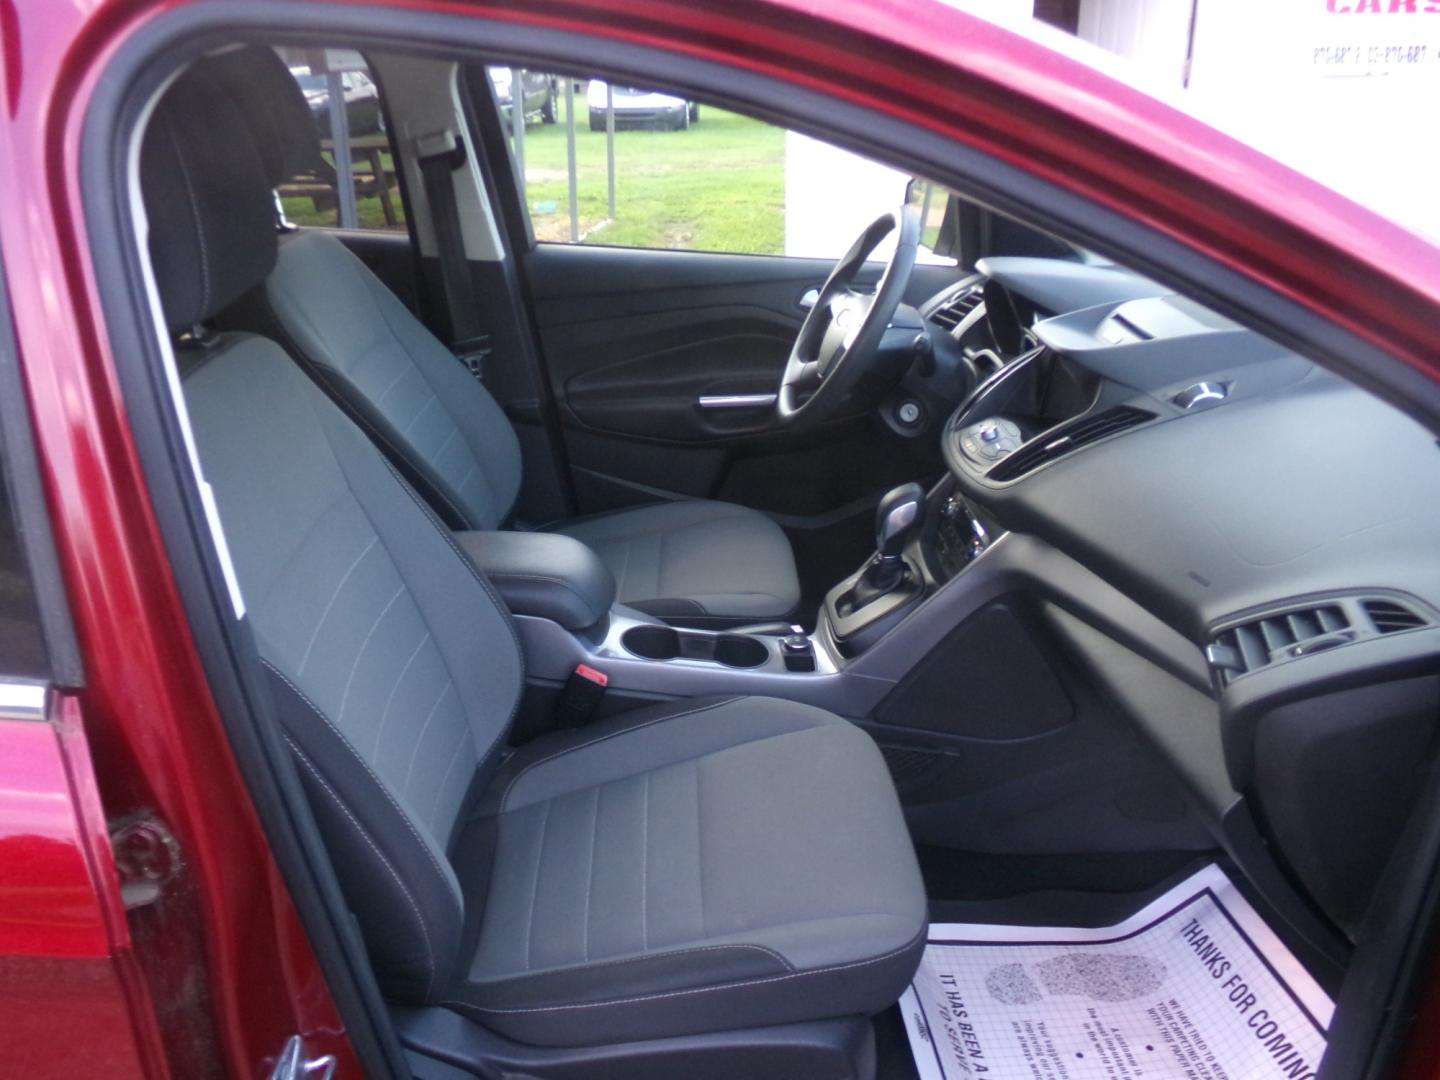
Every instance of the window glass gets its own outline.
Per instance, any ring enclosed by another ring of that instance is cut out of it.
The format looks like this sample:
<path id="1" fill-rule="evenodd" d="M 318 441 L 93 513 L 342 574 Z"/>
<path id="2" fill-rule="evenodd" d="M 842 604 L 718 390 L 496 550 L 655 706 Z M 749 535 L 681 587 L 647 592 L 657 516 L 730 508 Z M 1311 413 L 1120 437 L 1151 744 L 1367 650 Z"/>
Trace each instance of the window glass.
<path id="1" fill-rule="evenodd" d="M 17 520 L 18 490 L 29 491 L 36 504 L 41 501 L 31 443 L 26 401 L 20 377 L 3 283 L 0 279 L 0 397 L 0 502 L 0 679 L 17 677 L 46 680 L 51 674 L 40 610 L 27 556 L 26 539 Z M 45 521 L 33 522 L 28 539 L 32 551 L 49 542 Z"/>
<path id="2" fill-rule="evenodd" d="M 908 175 L 805 135 L 672 94 L 591 79 L 570 79 L 492 66 L 490 78 L 507 127 L 536 240 L 616 246 L 828 258 L 840 257 L 867 224 L 905 201 Z M 575 115 L 575 169 L 570 170 L 567 115 L 571 107 Z M 525 117 L 517 132 L 514 117 L 518 111 Z M 517 102 L 517 78 L 525 96 Z"/>
<path id="3" fill-rule="evenodd" d="M 392 147 L 386 129 L 378 83 L 373 80 L 362 56 L 353 50 L 321 49 L 280 49 L 281 54 L 309 103 L 322 149 L 323 167 L 310 175 L 290 178 L 278 191 L 286 220 L 298 225 L 404 231 L 406 226 Z M 343 162 L 349 158 L 349 190 L 342 190 Z"/>
<path id="4" fill-rule="evenodd" d="M 0 486 L 0 678 L 16 675 L 43 679 L 48 673 L 47 658 L 36 599 L 16 525 L 10 474 L 6 466 L 4 481 Z"/>

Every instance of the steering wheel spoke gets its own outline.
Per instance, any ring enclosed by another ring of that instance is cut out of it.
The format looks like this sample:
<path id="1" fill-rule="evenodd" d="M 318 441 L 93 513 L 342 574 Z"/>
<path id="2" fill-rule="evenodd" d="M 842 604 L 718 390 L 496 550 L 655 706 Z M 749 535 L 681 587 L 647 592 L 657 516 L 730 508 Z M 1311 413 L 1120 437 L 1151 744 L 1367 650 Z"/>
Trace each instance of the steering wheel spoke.
<path id="1" fill-rule="evenodd" d="M 841 411 L 873 361 L 882 336 L 902 298 L 914 264 L 919 238 L 919 215 L 912 206 L 882 216 L 869 225 L 833 269 L 798 333 L 777 393 L 777 418 L 784 424 L 818 423 Z M 889 234 L 899 231 L 895 248 L 873 294 L 857 291 L 853 285 L 869 256 Z"/>

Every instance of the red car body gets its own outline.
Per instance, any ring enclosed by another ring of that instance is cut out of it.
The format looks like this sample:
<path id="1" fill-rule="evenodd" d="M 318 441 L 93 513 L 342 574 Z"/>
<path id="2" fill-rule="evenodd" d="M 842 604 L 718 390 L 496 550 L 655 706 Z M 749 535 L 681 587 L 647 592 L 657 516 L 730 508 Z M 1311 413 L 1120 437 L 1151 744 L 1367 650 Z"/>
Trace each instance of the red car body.
<path id="1" fill-rule="evenodd" d="M 37 1077 L 264 1076 L 288 1036 L 302 1034 L 312 1053 L 335 1054 L 341 1076 L 359 1075 L 358 1062 L 236 768 L 184 617 L 121 400 L 87 245 L 77 162 L 86 106 L 110 55 L 144 23 L 186 5 L 175 0 L 0 0 L 3 107 L 0 117 L 0 254 L 61 567 L 86 676 L 83 692 L 51 696 L 48 721 L 0 720 L 0 1075 Z M 1137 221 L 1350 332 L 1427 378 L 1440 381 L 1440 261 L 1431 245 L 1231 139 L 1073 60 L 939 3 L 892 0 L 557 0 L 461 3 L 456 0 L 395 0 L 390 4 L 558 28 L 645 44 L 754 71 L 907 121 L 1001 159 Z M 182 901 L 127 917 L 121 886 L 168 857 L 183 883 Z M 138 846 L 115 853 L 110 837 L 118 821 L 164 821 L 179 853 Z M 1418 1041 L 1410 1058 L 1411 1076 L 1440 1075 L 1440 1055 Z"/>

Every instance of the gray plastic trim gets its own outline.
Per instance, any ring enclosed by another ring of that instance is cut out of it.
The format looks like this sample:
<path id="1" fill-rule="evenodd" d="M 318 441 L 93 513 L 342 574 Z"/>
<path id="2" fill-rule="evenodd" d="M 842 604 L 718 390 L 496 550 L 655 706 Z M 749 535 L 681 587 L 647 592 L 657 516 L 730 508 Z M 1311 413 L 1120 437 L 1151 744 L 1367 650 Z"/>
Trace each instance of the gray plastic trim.
<path id="1" fill-rule="evenodd" d="M 812 638 L 817 662 L 816 672 L 792 672 L 784 669 L 777 638 L 764 638 L 772 656 L 760 667 L 739 669 L 704 661 L 682 660 L 649 661 L 632 655 L 620 643 L 621 634 L 642 622 L 622 612 L 613 613 L 605 636 L 597 642 L 572 633 L 547 620 L 524 616 L 516 618 L 531 678 L 562 683 L 579 663 L 594 666 L 608 675 L 610 689 L 673 698 L 718 694 L 775 696 L 814 705 L 853 719 L 867 718 L 922 657 L 939 645 L 954 628 L 991 602 L 1016 591 L 1032 592 L 1069 611 L 1204 695 L 1213 691 L 1201 648 L 1053 547 L 1032 537 L 1009 534 L 1001 537 L 870 648 L 853 659 L 843 659 L 823 619 Z"/>

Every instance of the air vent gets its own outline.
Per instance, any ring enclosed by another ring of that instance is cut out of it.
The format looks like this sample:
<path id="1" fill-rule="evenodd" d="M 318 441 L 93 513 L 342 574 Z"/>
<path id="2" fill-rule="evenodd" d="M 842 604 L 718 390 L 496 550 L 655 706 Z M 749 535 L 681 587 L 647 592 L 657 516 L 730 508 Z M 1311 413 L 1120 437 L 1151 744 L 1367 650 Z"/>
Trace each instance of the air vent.
<path id="1" fill-rule="evenodd" d="M 957 292 L 948 300 L 934 310 L 929 316 L 930 320 L 951 332 L 973 311 L 983 302 L 982 287 L 977 284 Z"/>
<path id="2" fill-rule="evenodd" d="M 1016 450 L 993 467 L 988 474 L 990 478 L 1002 481 L 1015 479 L 1080 448 L 1153 419 L 1155 414 L 1130 406 L 1117 406 L 1061 425 Z"/>
<path id="3" fill-rule="evenodd" d="M 1428 621 L 1421 615 L 1412 609 L 1394 601 L 1377 599 L 1364 601 L 1362 606 L 1376 629 L 1381 635 L 1419 628 L 1428 625 Z"/>
<path id="4" fill-rule="evenodd" d="M 1231 627 L 1217 634 L 1206 652 L 1207 658 L 1226 680 L 1254 671 L 1284 659 L 1292 659 L 1348 643 L 1356 636 L 1344 610 L 1339 604 L 1326 604 L 1263 617 Z"/>

